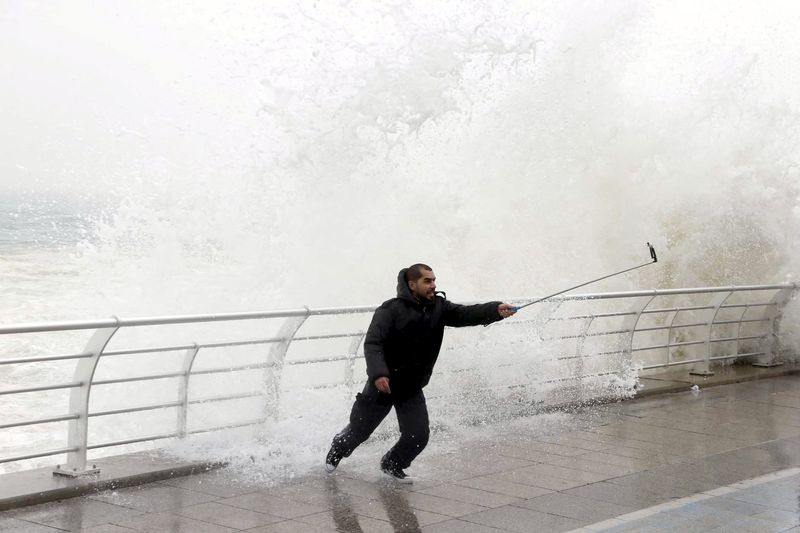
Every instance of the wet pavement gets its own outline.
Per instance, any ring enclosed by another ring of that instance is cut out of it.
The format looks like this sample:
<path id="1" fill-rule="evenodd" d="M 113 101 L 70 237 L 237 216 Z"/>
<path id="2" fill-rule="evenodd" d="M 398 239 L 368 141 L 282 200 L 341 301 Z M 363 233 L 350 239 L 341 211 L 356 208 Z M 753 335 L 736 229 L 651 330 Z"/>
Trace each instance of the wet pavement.
<path id="1" fill-rule="evenodd" d="M 269 487 L 245 481 L 226 469 L 2 512 L 0 516 L 0 531 L 25 532 L 85 531 L 100 532 L 160 531 L 173 532 L 393 532 L 450 532 L 673 531 L 800 531 L 800 376 L 788 376 L 719 386 L 694 393 L 687 391 L 580 409 L 563 417 L 570 422 L 548 425 L 539 416 L 497 423 L 454 449 L 428 449 L 408 471 L 415 479 L 414 485 L 397 485 L 381 476 L 372 461 L 359 460 L 359 452 L 343 462 L 335 474 L 328 475 L 322 470 Z"/>

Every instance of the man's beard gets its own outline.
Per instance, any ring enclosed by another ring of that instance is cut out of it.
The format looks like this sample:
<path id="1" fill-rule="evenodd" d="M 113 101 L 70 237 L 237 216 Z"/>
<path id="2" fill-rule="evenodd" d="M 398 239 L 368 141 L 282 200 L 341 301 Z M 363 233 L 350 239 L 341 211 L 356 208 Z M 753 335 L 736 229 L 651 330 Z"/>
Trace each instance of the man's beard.
<path id="1" fill-rule="evenodd" d="M 429 296 L 427 293 L 418 293 L 416 294 L 417 298 L 420 302 L 425 302 L 429 303 L 434 301 L 435 297 L 435 293 L 431 292 Z"/>

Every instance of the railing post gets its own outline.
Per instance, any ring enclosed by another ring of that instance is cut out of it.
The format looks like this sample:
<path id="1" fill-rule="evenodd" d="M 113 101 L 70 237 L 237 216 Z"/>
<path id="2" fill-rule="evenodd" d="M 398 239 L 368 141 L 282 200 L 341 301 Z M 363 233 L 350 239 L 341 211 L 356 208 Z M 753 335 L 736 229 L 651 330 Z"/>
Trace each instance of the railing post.
<path id="1" fill-rule="evenodd" d="M 793 289 L 782 289 L 777 291 L 770 302 L 772 305 L 767 305 L 761 318 L 769 321 L 767 337 L 764 348 L 764 354 L 758 357 L 752 366 L 763 367 L 770 367 L 779 366 L 783 364 L 775 358 L 775 354 L 778 344 L 778 340 L 779 324 L 781 316 L 781 310 L 793 293 Z"/>
<path id="2" fill-rule="evenodd" d="M 180 379 L 178 394 L 178 398 L 181 403 L 179 407 L 177 421 L 177 431 L 181 440 L 187 436 L 188 416 L 188 403 L 189 381 L 193 364 L 200 349 L 196 343 L 193 348 L 188 349 L 185 353 L 182 368 L 183 374 Z"/>
<path id="3" fill-rule="evenodd" d="M 306 306 L 306 314 L 299 317 L 292 317 L 288 318 L 278 332 L 278 337 L 282 339 L 277 343 L 273 344 L 269 352 L 268 361 L 269 365 L 265 377 L 265 389 L 267 392 L 267 399 L 265 403 L 265 418 L 271 416 L 276 419 L 279 413 L 280 393 L 280 380 L 285 357 L 292 342 L 297 332 L 307 319 L 309 315 L 310 311 Z"/>
<path id="4" fill-rule="evenodd" d="M 715 321 L 721 307 L 727 299 L 734 292 L 721 292 L 714 295 L 710 303 L 713 308 L 707 323 L 706 333 L 704 345 L 705 357 L 704 361 L 698 366 L 694 366 L 690 371 L 690 375 L 707 376 L 711 376 L 715 374 L 710 367 L 710 361 L 712 349 L 711 336 Z"/>
<path id="5" fill-rule="evenodd" d="M 627 358 L 627 362 L 631 365 L 632 361 L 633 345 L 634 337 L 638 323 L 642 314 L 656 296 L 644 297 L 628 310 L 631 314 L 626 316 L 624 320 L 623 319 L 622 329 L 629 332 L 628 339 L 624 342 L 623 351 L 623 355 Z"/>
<path id="6" fill-rule="evenodd" d="M 344 377 L 345 383 L 349 391 L 355 383 L 354 372 L 355 362 L 358 349 L 365 338 L 365 334 L 362 334 L 352 339 L 348 352 L 348 358 L 345 370 L 345 375 Z"/>
<path id="7" fill-rule="evenodd" d="M 545 320 L 536 328 L 538 331 L 538 337 L 540 341 L 544 342 L 545 340 L 543 333 L 550 322 L 553 321 L 553 316 L 559 311 L 560 307 L 564 304 L 564 300 L 551 300 L 548 302 L 544 302 L 545 306 L 549 303 L 552 307 L 547 313 Z M 544 306 L 543 309 L 547 309 Z M 545 311 L 541 312 L 544 313 Z"/>
<path id="8" fill-rule="evenodd" d="M 84 352 L 92 354 L 91 357 L 80 359 L 76 365 L 74 380 L 81 383 L 80 387 L 73 388 L 70 393 L 70 413 L 78 415 L 77 419 L 71 420 L 69 424 L 68 437 L 68 447 L 77 449 L 67 454 L 67 464 L 57 465 L 52 474 L 75 477 L 100 473 L 97 467 L 87 468 L 88 424 L 88 413 L 91 388 L 94 374 L 103 351 L 108 343 L 119 328 L 118 326 L 97 329 L 88 342 Z"/>
<path id="9" fill-rule="evenodd" d="M 738 356 L 741 350 L 741 337 L 742 323 L 747 313 L 750 308 L 750 304 L 745 304 L 742 312 L 741 313 L 737 323 L 736 336 L 736 356 Z"/>
<path id="10" fill-rule="evenodd" d="M 576 354 L 580 359 L 582 356 L 583 348 L 590 328 L 595 318 L 595 315 L 590 315 L 588 319 L 584 319 L 585 322 L 579 334 L 580 335 L 576 344 Z"/>
<path id="11" fill-rule="evenodd" d="M 585 372 L 585 365 L 583 355 L 583 350 L 588 333 L 595 318 L 592 314 L 588 319 L 584 319 L 584 323 L 579 334 L 580 335 L 576 344 L 576 363 L 574 373 L 576 381 L 575 385 L 576 391 L 576 397 L 581 401 L 589 399 L 584 386 Z"/>
<path id="12" fill-rule="evenodd" d="M 667 368 L 670 366 L 671 362 L 672 343 L 673 335 L 674 323 L 680 313 L 680 309 L 671 312 L 668 320 L 669 324 L 667 331 L 667 334 L 665 350 L 666 350 L 665 356 L 665 363 L 664 367 Z"/>

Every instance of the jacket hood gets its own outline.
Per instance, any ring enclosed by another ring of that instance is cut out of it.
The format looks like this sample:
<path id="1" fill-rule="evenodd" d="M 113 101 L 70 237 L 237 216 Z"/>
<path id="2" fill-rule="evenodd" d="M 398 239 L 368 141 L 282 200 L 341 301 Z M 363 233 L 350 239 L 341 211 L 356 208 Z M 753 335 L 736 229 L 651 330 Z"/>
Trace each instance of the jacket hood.
<path id="1" fill-rule="evenodd" d="M 398 275 L 397 290 L 397 298 L 406 300 L 410 301 L 414 303 L 419 303 L 417 299 L 413 296 L 408 286 L 405 276 L 408 269 L 404 268 L 399 271 Z"/>

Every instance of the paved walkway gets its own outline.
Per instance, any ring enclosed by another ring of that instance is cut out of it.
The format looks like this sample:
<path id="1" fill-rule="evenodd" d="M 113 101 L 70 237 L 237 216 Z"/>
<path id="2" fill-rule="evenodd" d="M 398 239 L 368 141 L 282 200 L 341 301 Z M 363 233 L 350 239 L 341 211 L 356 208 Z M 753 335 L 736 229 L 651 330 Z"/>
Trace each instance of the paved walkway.
<path id="1" fill-rule="evenodd" d="M 423 532 L 642 531 L 800 531 L 798 505 L 800 486 L 800 375 L 721 386 L 694 393 L 688 391 L 610 405 L 588 407 L 571 414 L 544 415 L 508 421 L 475 431 L 472 438 L 429 449 L 409 471 L 417 481 L 409 487 L 382 480 L 372 459 L 356 456 L 343 462 L 335 475 L 327 475 L 320 471 L 269 487 L 250 484 L 228 469 L 0 513 L 0 531 L 52 533 L 61 530 L 104 532 L 156 531 L 204 533 L 245 530 L 253 532 Z"/>

